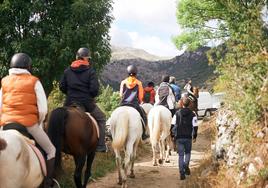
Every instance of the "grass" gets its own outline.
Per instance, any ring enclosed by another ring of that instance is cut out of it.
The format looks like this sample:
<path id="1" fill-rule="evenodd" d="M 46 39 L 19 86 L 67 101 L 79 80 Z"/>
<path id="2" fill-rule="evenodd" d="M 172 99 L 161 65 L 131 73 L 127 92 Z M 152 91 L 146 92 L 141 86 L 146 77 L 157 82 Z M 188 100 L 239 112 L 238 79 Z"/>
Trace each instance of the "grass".
<path id="1" fill-rule="evenodd" d="M 114 170 L 116 166 L 113 154 L 110 152 L 108 153 L 96 153 L 92 168 L 92 178 L 97 178 L 105 176 L 108 173 Z M 75 165 L 72 157 L 68 155 L 65 155 L 63 158 L 63 164 L 64 174 L 59 178 L 59 182 L 62 188 L 74 188 L 75 186 L 73 178 Z"/>
<path id="2" fill-rule="evenodd" d="M 92 168 L 92 177 L 93 179 L 97 179 L 104 176 L 108 173 L 114 171 L 116 168 L 115 158 L 113 153 L 111 149 L 108 153 L 96 153 Z M 72 157 L 68 155 L 64 155 L 63 158 L 63 164 L 64 174 L 59 178 L 59 182 L 62 188 L 75 188 L 74 179 L 73 181 L 74 167 L 75 167 L 74 162 Z M 147 154 L 150 149 L 150 144 L 148 144 L 140 143 L 139 147 L 137 151 L 137 160 Z"/>

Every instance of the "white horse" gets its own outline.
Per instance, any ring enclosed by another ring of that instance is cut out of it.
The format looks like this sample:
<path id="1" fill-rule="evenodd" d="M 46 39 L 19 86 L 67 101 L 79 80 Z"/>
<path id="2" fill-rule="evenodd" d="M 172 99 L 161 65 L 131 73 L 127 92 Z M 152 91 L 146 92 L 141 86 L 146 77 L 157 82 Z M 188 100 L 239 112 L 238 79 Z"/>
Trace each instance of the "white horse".
<path id="1" fill-rule="evenodd" d="M 25 137 L 15 130 L 11 130 L 1 131 L 0 129 L 0 187 L 7 188 L 37 188 L 42 182 L 44 177 L 42 171 L 39 161 L 35 153 L 28 143 L 26 143 L 30 141 Z"/>
<path id="2" fill-rule="evenodd" d="M 154 106 L 150 103 L 144 103 L 140 105 L 144 110 L 147 116 L 148 116 L 149 112 L 153 107 Z"/>
<path id="3" fill-rule="evenodd" d="M 122 185 L 123 188 L 127 186 L 126 182 L 128 170 L 131 164 L 130 173 L 130 178 L 135 178 L 134 171 L 134 163 L 139 142 L 141 139 L 142 132 L 142 128 L 141 117 L 137 110 L 132 107 L 126 106 L 122 106 L 117 108 L 113 111 L 109 120 L 109 123 L 111 127 L 111 132 L 113 140 L 112 142 L 112 146 L 114 150 L 116 157 L 116 162 L 118 169 L 118 173 L 119 179 L 118 184 Z M 124 152 L 124 161 L 122 166 L 122 159 L 120 153 L 122 149 Z"/>
<path id="4" fill-rule="evenodd" d="M 160 156 L 159 161 L 158 159 L 159 164 L 162 164 L 163 162 L 165 150 L 165 144 L 167 147 L 167 149 L 165 157 L 165 161 L 169 163 L 169 155 L 168 151 L 170 150 L 170 130 L 172 118 L 172 115 L 170 111 L 165 107 L 161 105 L 157 105 L 152 108 L 149 113 L 148 118 L 148 124 L 150 132 L 150 141 L 152 146 L 153 154 L 153 165 L 157 167 L 156 154 L 156 150 L 157 144 L 159 144 Z"/>

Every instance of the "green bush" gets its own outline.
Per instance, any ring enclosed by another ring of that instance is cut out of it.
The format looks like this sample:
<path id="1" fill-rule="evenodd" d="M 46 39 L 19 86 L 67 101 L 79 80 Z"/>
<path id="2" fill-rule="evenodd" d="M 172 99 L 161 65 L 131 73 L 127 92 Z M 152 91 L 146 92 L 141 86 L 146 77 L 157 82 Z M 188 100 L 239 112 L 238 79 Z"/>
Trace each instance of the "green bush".
<path id="1" fill-rule="evenodd" d="M 59 90 L 59 86 L 58 82 L 53 82 L 53 89 L 50 94 L 48 98 L 48 105 L 49 111 L 50 111 L 58 107 L 62 107 L 65 99 L 65 95 Z"/>
<path id="2" fill-rule="evenodd" d="M 103 86 L 101 86 L 101 93 L 98 97 L 97 100 L 98 104 L 100 107 L 105 113 L 107 117 L 111 115 L 112 111 L 119 106 L 120 102 L 120 97 L 119 92 L 114 92 L 112 88 L 109 85 L 105 87 Z"/>

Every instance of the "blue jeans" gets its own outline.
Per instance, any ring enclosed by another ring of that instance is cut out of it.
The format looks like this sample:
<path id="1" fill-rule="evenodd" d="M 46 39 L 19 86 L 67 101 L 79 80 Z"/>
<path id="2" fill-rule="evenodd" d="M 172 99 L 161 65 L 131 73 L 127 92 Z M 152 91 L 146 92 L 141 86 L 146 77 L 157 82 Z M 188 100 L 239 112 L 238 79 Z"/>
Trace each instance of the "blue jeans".
<path id="1" fill-rule="evenodd" d="M 192 143 L 192 139 L 177 139 L 176 142 L 178 150 L 179 160 L 178 158 L 179 168 L 180 174 L 185 174 L 185 167 L 189 167 L 189 164 L 191 155 Z"/>

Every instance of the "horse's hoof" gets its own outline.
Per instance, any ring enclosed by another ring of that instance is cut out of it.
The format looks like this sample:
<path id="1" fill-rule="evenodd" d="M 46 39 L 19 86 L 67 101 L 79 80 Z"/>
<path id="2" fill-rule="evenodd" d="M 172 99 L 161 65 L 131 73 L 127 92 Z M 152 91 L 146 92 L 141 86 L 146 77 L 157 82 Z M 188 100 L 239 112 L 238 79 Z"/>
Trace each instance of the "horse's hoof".
<path id="1" fill-rule="evenodd" d="M 117 183 L 118 185 L 122 185 L 122 181 L 118 181 Z"/>
<path id="2" fill-rule="evenodd" d="M 127 184 L 125 180 L 121 186 L 123 188 L 127 188 Z"/>
<path id="3" fill-rule="evenodd" d="M 156 161 L 154 164 L 153 162 L 153 166 L 157 166 L 157 165 Z"/>
<path id="4" fill-rule="evenodd" d="M 135 178 L 135 175 L 133 174 L 131 174 L 127 177 L 131 178 Z"/>
<path id="5" fill-rule="evenodd" d="M 162 164 L 164 162 L 162 161 L 164 160 L 160 159 L 158 160 L 159 164 Z"/>
<path id="6" fill-rule="evenodd" d="M 166 163 L 170 163 L 170 160 L 165 160 Z"/>

